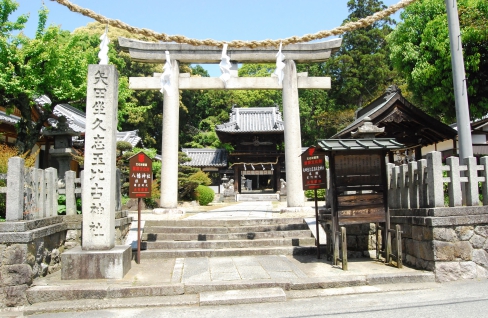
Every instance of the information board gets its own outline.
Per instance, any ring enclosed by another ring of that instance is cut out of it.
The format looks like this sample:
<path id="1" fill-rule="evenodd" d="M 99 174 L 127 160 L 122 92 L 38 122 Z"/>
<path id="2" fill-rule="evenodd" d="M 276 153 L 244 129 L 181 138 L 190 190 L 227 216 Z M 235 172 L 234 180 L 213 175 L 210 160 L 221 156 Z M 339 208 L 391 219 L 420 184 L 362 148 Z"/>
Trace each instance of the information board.
<path id="1" fill-rule="evenodd" d="M 152 189 L 152 161 L 145 153 L 141 152 L 130 158 L 129 163 L 129 198 L 150 198 Z"/>
<path id="2" fill-rule="evenodd" d="M 325 155 L 318 154 L 315 147 L 310 147 L 301 155 L 302 163 L 302 173 L 303 189 L 308 190 L 321 189 L 326 188 L 326 176 L 325 159 Z"/>

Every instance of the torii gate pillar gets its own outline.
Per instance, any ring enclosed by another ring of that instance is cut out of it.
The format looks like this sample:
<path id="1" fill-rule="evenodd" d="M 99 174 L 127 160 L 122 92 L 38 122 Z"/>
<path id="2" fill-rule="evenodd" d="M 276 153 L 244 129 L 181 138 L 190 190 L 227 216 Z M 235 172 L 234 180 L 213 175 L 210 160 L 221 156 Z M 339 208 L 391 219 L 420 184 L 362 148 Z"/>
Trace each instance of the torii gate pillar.
<path id="1" fill-rule="evenodd" d="M 172 73 L 170 81 L 171 82 L 170 95 L 165 89 L 164 94 L 163 109 L 162 132 L 162 149 L 161 186 L 160 206 L 164 209 L 176 209 L 178 204 L 178 164 L 179 110 L 179 62 L 173 59 L 171 62 Z M 154 212 L 163 212 L 158 209 Z"/>
<path id="2" fill-rule="evenodd" d="M 285 125 L 284 133 L 285 143 L 286 176 L 287 186 L 287 207 L 303 207 L 304 202 L 301 167 L 301 135 L 298 93 L 297 74 L 295 62 L 292 60 L 285 60 L 282 97 L 283 101 L 283 113 Z"/>

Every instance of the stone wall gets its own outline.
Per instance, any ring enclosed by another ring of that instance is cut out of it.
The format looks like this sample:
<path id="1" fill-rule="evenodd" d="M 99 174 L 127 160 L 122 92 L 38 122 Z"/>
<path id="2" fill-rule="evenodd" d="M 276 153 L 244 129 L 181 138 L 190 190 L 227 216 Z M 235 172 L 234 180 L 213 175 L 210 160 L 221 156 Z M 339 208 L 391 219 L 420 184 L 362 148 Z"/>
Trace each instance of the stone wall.
<path id="1" fill-rule="evenodd" d="M 17 306 L 26 304 L 26 299 L 25 292 L 32 283 L 34 279 L 54 272 L 60 269 L 61 254 L 65 249 L 64 245 L 66 233 L 66 226 L 61 217 L 54 217 L 36 221 L 14 222 L 5 222 L 0 224 L 0 259 L 0 308 L 4 307 Z"/>
<path id="2" fill-rule="evenodd" d="M 74 215 L 70 216 L 59 216 L 29 221 L 7 222 L 0 223 L 0 308 L 18 306 L 27 304 L 25 293 L 35 278 L 45 276 L 61 269 L 61 254 L 65 251 L 81 244 L 81 215 Z M 117 245 L 124 245 L 126 236 L 130 228 L 132 218 L 127 216 L 127 211 L 116 212 L 115 229 L 115 241 Z"/>
<path id="3" fill-rule="evenodd" d="M 391 210 L 391 219 L 392 227 L 396 224 L 400 224 L 403 232 L 402 236 L 403 260 L 405 264 L 420 269 L 434 271 L 437 281 L 442 282 L 463 279 L 484 278 L 488 277 L 488 207 L 452 207 L 450 208 L 408 209 Z"/>

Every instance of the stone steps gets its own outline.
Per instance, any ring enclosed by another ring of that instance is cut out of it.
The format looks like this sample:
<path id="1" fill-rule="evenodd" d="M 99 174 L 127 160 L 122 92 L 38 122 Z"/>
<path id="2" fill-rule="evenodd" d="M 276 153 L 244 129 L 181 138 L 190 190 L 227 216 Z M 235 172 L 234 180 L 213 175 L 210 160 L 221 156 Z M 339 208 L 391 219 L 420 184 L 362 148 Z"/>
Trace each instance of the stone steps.
<path id="1" fill-rule="evenodd" d="M 145 286 L 137 286 L 119 285 L 113 283 L 84 285 L 75 283 L 53 286 L 34 286 L 28 289 L 27 294 L 29 305 L 23 308 L 23 315 L 27 316 L 37 314 L 108 309 L 180 306 L 224 305 L 265 302 L 282 302 L 291 299 L 307 298 L 357 294 L 378 293 L 379 298 L 386 292 L 431 289 L 439 288 L 439 284 L 435 283 L 434 273 L 429 272 L 418 272 L 409 274 L 376 275 L 378 274 L 295 279 L 292 283 L 282 280 L 229 282 L 198 284 L 169 284 Z"/>
<path id="2" fill-rule="evenodd" d="M 175 258 L 200 257 L 216 257 L 239 256 L 270 255 L 304 255 L 316 253 L 316 246 L 270 246 L 267 247 L 239 248 L 203 249 L 205 248 L 195 249 L 182 249 L 178 250 L 156 249 L 149 249 L 141 251 L 141 259 Z"/>
<path id="3" fill-rule="evenodd" d="M 310 246 L 315 244 L 315 239 L 309 236 L 308 238 L 289 238 L 267 239 L 245 240 L 224 240 L 202 241 L 165 241 L 147 242 L 145 243 L 146 249 L 165 249 L 169 250 L 182 249 L 230 249 L 241 248 L 264 247 L 289 246 Z"/>
<path id="4" fill-rule="evenodd" d="M 233 220 L 170 220 L 146 221 L 143 236 L 141 258 L 146 259 L 169 258 L 204 257 L 235 256 L 308 254 L 315 252 L 315 240 L 306 222 L 301 218 L 273 218 L 271 219 Z"/>
<path id="5" fill-rule="evenodd" d="M 219 220 L 199 220 L 195 219 L 173 220 L 147 220 L 145 224 L 149 227 L 158 226 L 174 226 L 197 227 L 212 227 L 216 226 L 225 227 L 250 226 L 257 225 L 268 225 L 285 224 L 289 224 L 304 223 L 303 218 L 267 218 L 263 219 L 241 219 Z"/>
<path id="6" fill-rule="evenodd" d="M 309 226 L 305 223 L 297 224 L 287 224 L 265 225 L 241 226 L 223 227 L 225 226 L 205 227 L 188 227 L 183 225 L 177 226 L 152 226 L 145 223 L 144 233 L 148 234 L 161 233 L 169 233 L 192 234 L 215 234 L 238 233 L 250 233 L 274 231 L 306 230 Z"/>
<path id="7" fill-rule="evenodd" d="M 252 240 L 256 239 L 277 238 L 283 238 L 298 237 L 300 238 L 311 237 L 310 230 L 299 230 L 277 231 L 255 232 L 232 233 L 210 234 L 201 235 L 203 234 L 169 233 L 147 233 L 143 234 L 142 239 L 149 242 L 158 241 L 200 241 L 223 240 L 242 240 L 247 239 Z"/>
<path id="8" fill-rule="evenodd" d="M 236 197 L 236 201 L 240 201 L 238 202 L 245 201 L 279 201 L 280 199 L 280 195 L 276 193 L 269 193 L 267 194 L 237 194 Z"/>

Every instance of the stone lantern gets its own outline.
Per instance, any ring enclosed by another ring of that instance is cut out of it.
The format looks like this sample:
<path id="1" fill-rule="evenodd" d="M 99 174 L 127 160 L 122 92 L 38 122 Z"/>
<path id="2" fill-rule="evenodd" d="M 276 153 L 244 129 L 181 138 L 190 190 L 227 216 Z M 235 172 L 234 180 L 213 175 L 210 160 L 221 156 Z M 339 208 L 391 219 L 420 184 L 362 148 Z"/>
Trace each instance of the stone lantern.
<path id="1" fill-rule="evenodd" d="M 64 179 L 65 173 L 70 170 L 70 164 L 73 157 L 74 152 L 72 148 L 72 137 L 81 135 L 77 132 L 76 132 L 71 129 L 67 123 L 67 118 L 63 116 L 59 116 L 56 128 L 49 130 L 44 130 L 43 133 L 44 136 L 52 136 L 54 139 L 54 149 L 49 150 L 50 155 L 57 160 L 59 166 L 58 169 L 58 176 L 62 179 Z"/>

